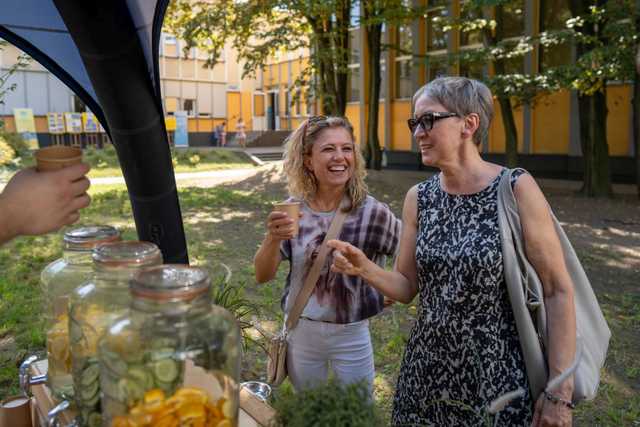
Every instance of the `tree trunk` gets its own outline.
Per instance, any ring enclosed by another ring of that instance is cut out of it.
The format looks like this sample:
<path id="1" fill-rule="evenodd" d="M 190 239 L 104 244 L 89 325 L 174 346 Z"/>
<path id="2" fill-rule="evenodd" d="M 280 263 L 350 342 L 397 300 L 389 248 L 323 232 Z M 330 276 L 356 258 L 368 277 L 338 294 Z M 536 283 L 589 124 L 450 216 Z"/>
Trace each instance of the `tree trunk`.
<path id="1" fill-rule="evenodd" d="M 607 115 L 606 98 L 606 88 L 591 96 L 579 95 L 578 100 L 579 105 L 581 142 L 584 165 L 584 183 L 581 192 L 588 197 L 610 197 L 611 189 L 608 146 L 606 136 L 606 119 Z"/>
<path id="2" fill-rule="evenodd" d="M 606 81 L 603 81 L 601 90 L 590 96 L 582 94 L 578 96 L 581 146 L 582 146 L 584 170 L 584 182 L 581 192 L 588 197 L 611 197 L 611 185 L 608 146 L 606 132 L 607 109 L 606 104 Z M 589 15 L 592 3 L 585 0 L 570 0 L 570 6 L 573 17 Z M 596 26 L 592 23 L 585 22 L 580 31 L 587 36 L 596 37 L 601 37 Z M 589 52 L 590 47 L 577 42 L 576 51 L 578 58 Z M 596 0 L 596 6 L 602 6 L 606 0 Z"/>
<path id="3" fill-rule="evenodd" d="M 636 181 L 638 197 L 640 198 L 640 64 L 638 64 L 638 69 L 636 72 L 634 80 L 633 110 L 634 148 L 636 164 Z M 640 56 L 640 48 L 638 54 Z"/>
<path id="4" fill-rule="evenodd" d="M 368 109 L 367 132 L 367 148 L 365 152 L 367 163 L 367 167 L 377 170 L 381 170 L 382 153 L 378 136 L 380 88 L 381 82 L 381 70 L 380 66 L 381 52 L 381 32 L 382 26 L 379 24 L 367 25 L 367 42 L 369 53 L 369 69 L 370 75 L 368 81 Z"/>
<path id="5" fill-rule="evenodd" d="M 335 115 L 340 116 L 345 115 L 348 98 L 348 65 L 350 61 L 350 44 L 349 30 L 350 22 L 351 0 L 342 0 L 337 8 L 336 13 L 335 31 L 337 37 L 334 43 L 335 45 L 336 69 L 335 74 L 336 88 L 335 86 L 336 102 Z"/>
<path id="6" fill-rule="evenodd" d="M 507 167 L 512 168 L 518 166 L 518 159 L 517 130 L 513 113 L 513 109 L 510 97 L 498 94 L 498 100 L 501 111 L 501 117 L 504 129 L 505 145 L 505 162 Z M 491 30 L 485 30 L 484 35 L 485 45 L 495 45 L 504 38 L 503 34 L 504 18 L 504 9 L 502 5 L 495 6 L 495 17 L 496 23 L 495 36 L 491 34 Z M 497 75 L 503 75 L 506 73 L 505 68 L 504 59 L 497 59 L 494 62 L 494 70 Z"/>

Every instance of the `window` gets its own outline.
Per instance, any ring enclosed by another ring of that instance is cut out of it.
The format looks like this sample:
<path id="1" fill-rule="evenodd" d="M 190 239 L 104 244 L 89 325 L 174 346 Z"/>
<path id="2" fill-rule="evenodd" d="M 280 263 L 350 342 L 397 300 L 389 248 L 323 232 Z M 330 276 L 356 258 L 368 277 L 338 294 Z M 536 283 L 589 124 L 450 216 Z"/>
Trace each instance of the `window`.
<path id="1" fill-rule="evenodd" d="M 360 69 L 359 65 L 354 64 L 349 66 L 348 93 L 348 102 L 360 102 L 360 94 L 359 90 L 360 86 Z"/>
<path id="2" fill-rule="evenodd" d="M 471 78 L 483 81 L 486 77 L 486 69 L 484 65 L 478 62 L 472 63 L 461 63 L 459 72 L 460 76 Z"/>
<path id="3" fill-rule="evenodd" d="M 74 94 L 72 96 L 73 112 L 83 112 L 87 111 L 87 108 L 85 104 L 81 99 L 81 98 Z"/>
<path id="4" fill-rule="evenodd" d="M 427 11 L 427 51 L 447 49 L 448 35 L 444 28 L 444 21 L 449 15 L 448 5 L 448 0 L 437 0 L 429 4 L 434 6 Z"/>
<path id="5" fill-rule="evenodd" d="M 565 23 L 571 16 L 569 5 L 569 0 L 541 0 L 540 7 L 541 31 L 557 30 L 565 28 Z M 567 42 L 562 44 L 548 47 L 540 46 L 540 71 L 561 65 L 568 64 L 571 60 L 571 48 Z"/>
<path id="6" fill-rule="evenodd" d="M 481 9 L 477 7 L 473 1 L 469 2 L 462 3 L 461 18 L 467 24 L 466 29 L 464 25 L 460 32 L 460 42 L 461 46 L 481 44 L 483 43 L 483 29 L 473 29 L 477 21 L 484 18 Z"/>
<path id="7" fill-rule="evenodd" d="M 430 81 L 434 79 L 439 77 L 443 77 L 449 75 L 447 62 L 446 57 L 442 55 L 438 56 L 433 55 L 428 57 L 427 76 L 427 81 Z"/>
<path id="8" fill-rule="evenodd" d="M 411 27 L 407 25 L 397 27 L 396 39 L 396 43 L 398 47 L 398 56 L 411 55 L 413 51 L 412 38 L 412 31 Z"/>
<path id="9" fill-rule="evenodd" d="M 187 112 L 187 115 L 192 117 L 195 116 L 196 112 L 196 100 L 192 99 L 185 99 L 183 102 L 183 110 Z"/>
<path id="10" fill-rule="evenodd" d="M 396 67 L 396 74 L 395 97 L 398 98 L 408 98 L 412 96 L 412 79 L 411 75 L 412 71 L 412 64 L 410 58 L 405 57 L 403 58 L 398 58 L 395 65 Z"/>
<path id="11" fill-rule="evenodd" d="M 524 32 L 524 0 L 519 0 L 521 1 L 503 3 L 503 37 L 506 38 L 521 36 Z"/>
<path id="12" fill-rule="evenodd" d="M 351 4 L 350 15 L 350 26 L 354 27 L 358 27 L 360 24 L 359 19 L 360 21 L 360 4 L 359 0 L 353 0 Z"/>
<path id="13" fill-rule="evenodd" d="M 350 41 L 349 39 L 349 47 L 351 54 L 350 63 L 360 63 L 360 47 L 361 33 L 359 28 L 353 28 L 349 30 Z"/>

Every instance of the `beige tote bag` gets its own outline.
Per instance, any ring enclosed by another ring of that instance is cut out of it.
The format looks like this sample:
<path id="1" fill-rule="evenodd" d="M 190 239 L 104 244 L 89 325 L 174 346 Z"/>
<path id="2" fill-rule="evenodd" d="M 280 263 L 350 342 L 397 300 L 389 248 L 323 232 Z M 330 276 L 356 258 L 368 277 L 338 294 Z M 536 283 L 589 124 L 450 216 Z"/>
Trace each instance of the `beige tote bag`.
<path id="1" fill-rule="evenodd" d="M 548 386 L 548 376 L 546 348 L 547 344 L 547 323 L 542 284 L 531 264 L 527 260 L 524 249 L 522 230 L 516 201 L 510 182 L 514 168 L 503 174 L 498 191 L 498 216 L 502 247 L 505 279 L 522 349 L 532 396 L 535 400 Z M 576 315 L 577 343 L 576 357 L 581 359 L 575 361 L 573 402 L 596 397 L 600 376 L 600 370 L 604 363 L 611 334 L 588 279 L 572 246 L 555 216 L 551 213 L 555 228 L 561 243 L 567 268 L 574 285 L 574 299 Z"/>

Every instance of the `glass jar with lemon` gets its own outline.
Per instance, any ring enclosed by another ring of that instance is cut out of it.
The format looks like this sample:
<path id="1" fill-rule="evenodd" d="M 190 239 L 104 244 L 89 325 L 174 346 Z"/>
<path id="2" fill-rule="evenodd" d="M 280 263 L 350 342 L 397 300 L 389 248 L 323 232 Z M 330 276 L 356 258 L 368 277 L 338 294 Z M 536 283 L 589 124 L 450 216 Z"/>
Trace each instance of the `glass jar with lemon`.
<path id="1" fill-rule="evenodd" d="M 202 425 L 222 427 L 238 426 L 239 391 L 238 384 L 241 353 L 239 328 L 234 317 L 225 309 L 212 305 L 210 280 L 205 270 L 181 265 L 164 265 L 139 271 L 131 282 L 132 304 L 128 314 L 114 322 L 108 329 L 99 343 L 99 356 L 103 419 L 106 426 L 163 426 Z"/>
<path id="2" fill-rule="evenodd" d="M 115 228 L 108 226 L 92 226 L 72 229 L 64 235 L 63 244 L 63 257 L 46 266 L 41 275 L 41 284 L 45 306 L 45 324 L 48 365 L 47 383 L 54 397 L 58 399 L 68 399 L 73 398 L 73 386 L 71 374 L 71 355 L 69 343 L 68 314 L 69 297 L 73 290 L 90 278 L 93 273 L 92 250 L 100 244 L 120 240 L 120 234 Z"/>
<path id="3" fill-rule="evenodd" d="M 69 310 L 69 326 L 72 372 L 76 405 L 78 411 L 80 425 L 92 427 L 101 426 L 99 371 L 97 348 L 98 340 L 110 324 L 128 310 L 130 302 L 129 282 L 135 272 L 141 268 L 162 264 L 162 254 L 154 243 L 135 241 L 104 243 L 93 250 L 93 258 L 95 276 L 72 292 Z"/>

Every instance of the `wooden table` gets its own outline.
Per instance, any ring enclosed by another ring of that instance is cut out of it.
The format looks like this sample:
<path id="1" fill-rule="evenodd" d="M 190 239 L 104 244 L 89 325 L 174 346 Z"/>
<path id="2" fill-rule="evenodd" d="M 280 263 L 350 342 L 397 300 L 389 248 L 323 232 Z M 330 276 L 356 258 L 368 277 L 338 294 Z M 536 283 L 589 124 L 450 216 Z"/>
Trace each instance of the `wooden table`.
<path id="1" fill-rule="evenodd" d="M 251 393 L 242 387 L 240 394 L 239 427 L 250 427 L 267 426 L 275 415 L 274 409 Z M 47 414 L 56 404 L 48 388 L 44 383 L 39 385 L 33 385 L 31 388 L 35 403 L 35 415 L 39 421 L 33 424 L 46 426 L 46 422 Z M 47 373 L 48 364 L 46 360 L 34 362 L 31 366 L 31 375 L 35 376 Z M 64 426 L 70 424 L 76 416 L 75 412 L 71 410 L 67 410 L 62 413 L 59 419 Z"/>

